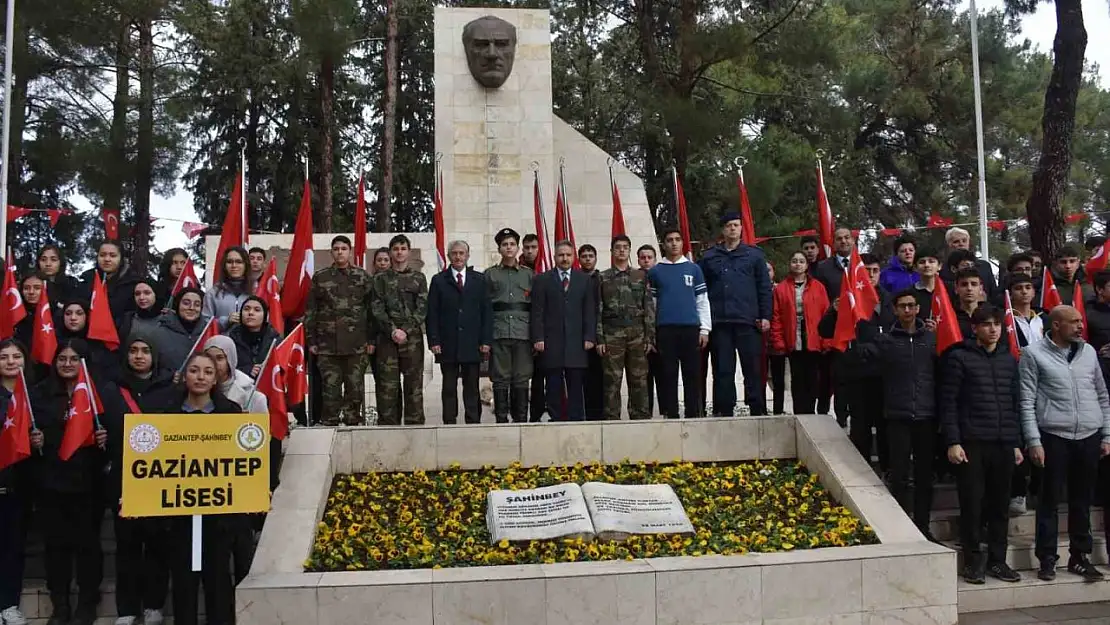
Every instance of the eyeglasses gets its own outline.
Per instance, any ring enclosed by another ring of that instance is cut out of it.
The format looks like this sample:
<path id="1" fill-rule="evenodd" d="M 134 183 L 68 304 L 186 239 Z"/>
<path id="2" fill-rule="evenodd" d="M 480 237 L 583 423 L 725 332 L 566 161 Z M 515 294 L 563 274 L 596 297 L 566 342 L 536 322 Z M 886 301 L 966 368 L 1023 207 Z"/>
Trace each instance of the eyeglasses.
<path id="1" fill-rule="evenodd" d="M 907 310 L 917 308 L 919 307 L 919 304 L 915 302 L 911 303 L 899 303 L 895 305 L 896 308 L 901 309 Z"/>

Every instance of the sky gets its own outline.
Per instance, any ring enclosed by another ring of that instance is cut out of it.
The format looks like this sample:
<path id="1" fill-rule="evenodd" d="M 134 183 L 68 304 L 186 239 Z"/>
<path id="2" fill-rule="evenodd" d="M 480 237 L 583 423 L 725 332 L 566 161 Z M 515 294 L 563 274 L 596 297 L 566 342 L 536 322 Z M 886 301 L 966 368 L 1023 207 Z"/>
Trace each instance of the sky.
<path id="1" fill-rule="evenodd" d="M 1083 0 L 1085 24 L 1088 33 L 1087 62 L 1096 64 L 1101 68 L 1110 68 L 1110 38 L 1099 35 L 1110 31 L 1110 4 L 1105 0 Z M 1051 51 L 1052 43 L 1055 32 L 1055 20 L 1054 5 L 1050 2 L 1043 2 L 1036 13 L 1023 19 L 1021 35 L 1030 40 L 1035 47 L 1047 52 Z M 193 195 L 180 187 L 172 197 L 166 198 L 156 195 L 152 197 L 151 210 L 152 216 L 195 222 L 200 220 L 193 207 Z M 188 240 L 181 230 L 181 222 L 164 220 L 154 224 L 159 228 L 153 237 L 157 249 L 164 250 L 174 247 L 184 247 Z M 1005 0 L 978 0 L 976 4 L 980 12 L 1001 8 Z M 78 209 L 92 211 L 93 207 L 84 197 L 75 196 L 70 198 Z M 964 1 L 961 8 L 967 9 L 970 1 Z M 1110 73 L 1109 69 L 1100 72 L 1104 74 Z M 1102 83 L 1107 84 L 1104 77 Z"/>

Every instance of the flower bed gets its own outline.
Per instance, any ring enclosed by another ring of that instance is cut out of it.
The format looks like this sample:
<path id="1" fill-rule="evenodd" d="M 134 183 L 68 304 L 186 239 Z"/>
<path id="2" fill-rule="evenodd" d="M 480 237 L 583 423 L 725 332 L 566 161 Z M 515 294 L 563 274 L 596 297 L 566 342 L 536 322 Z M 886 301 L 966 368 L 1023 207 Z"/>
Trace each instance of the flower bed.
<path id="1" fill-rule="evenodd" d="M 334 479 L 323 519 L 318 525 L 313 551 L 304 567 L 309 571 L 408 569 L 609 560 L 677 556 L 724 555 L 878 543 L 872 530 L 836 502 L 804 466 L 791 460 L 765 462 L 590 465 L 578 464 L 572 467 L 526 468 L 516 464 L 504 469 L 341 475 Z M 622 543 L 562 539 L 491 545 L 485 522 L 485 500 L 489 490 L 533 488 L 567 482 L 584 483 L 590 481 L 624 484 L 667 483 L 674 488 L 697 532 L 695 536 L 663 535 L 634 536 Z"/>

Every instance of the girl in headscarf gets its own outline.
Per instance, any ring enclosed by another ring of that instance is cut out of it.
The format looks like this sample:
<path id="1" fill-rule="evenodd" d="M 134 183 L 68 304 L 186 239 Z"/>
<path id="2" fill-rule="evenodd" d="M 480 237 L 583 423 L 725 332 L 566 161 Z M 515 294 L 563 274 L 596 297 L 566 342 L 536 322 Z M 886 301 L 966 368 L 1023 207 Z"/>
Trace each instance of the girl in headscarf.
<path id="1" fill-rule="evenodd" d="M 208 321 L 202 314 L 203 295 L 199 289 L 189 288 L 180 291 L 173 300 L 173 310 L 162 314 L 159 318 L 156 336 L 163 364 L 167 369 L 178 370 L 186 360 Z"/>
<path id="2" fill-rule="evenodd" d="M 216 317 L 219 321 L 221 330 L 226 330 L 232 325 L 240 322 L 239 307 L 252 292 L 248 276 L 248 254 L 244 248 L 237 246 L 226 250 L 222 259 L 222 277 L 204 297 L 203 313 L 207 317 Z"/>
<path id="3" fill-rule="evenodd" d="M 122 341 L 136 332 L 141 332 L 149 336 L 157 330 L 158 324 L 158 319 L 162 312 L 162 308 L 159 304 L 156 289 L 158 285 L 156 281 L 144 278 L 135 282 L 133 290 L 133 309 L 124 313 L 122 317 L 116 321 L 119 336 Z"/>
<path id="4" fill-rule="evenodd" d="M 268 310 L 265 302 L 261 298 L 252 295 L 245 300 L 240 309 L 241 322 L 230 329 L 226 335 L 236 343 L 238 351 L 238 369 L 254 378 L 258 377 L 262 365 L 272 345 L 276 344 L 281 338 L 268 321 Z"/>

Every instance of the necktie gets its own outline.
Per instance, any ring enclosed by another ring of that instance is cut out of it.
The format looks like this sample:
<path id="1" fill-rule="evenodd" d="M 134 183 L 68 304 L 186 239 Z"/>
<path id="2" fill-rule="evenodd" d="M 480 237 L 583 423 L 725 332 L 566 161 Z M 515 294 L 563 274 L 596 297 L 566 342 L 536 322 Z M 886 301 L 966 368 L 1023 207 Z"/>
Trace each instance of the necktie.
<path id="1" fill-rule="evenodd" d="M 841 263 L 843 267 L 843 268 L 847 269 L 849 265 L 849 259 L 845 258 L 841 258 Z"/>
<path id="2" fill-rule="evenodd" d="M 456 276 L 457 287 L 459 291 L 462 291 L 464 284 L 464 280 L 463 275 L 460 271 Z"/>
<path id="3" fill-rule="evenodd" d="M 565 293 L 569 288 L 569 275 L 564 273 L 562 279 L 562 287 Z"/>

